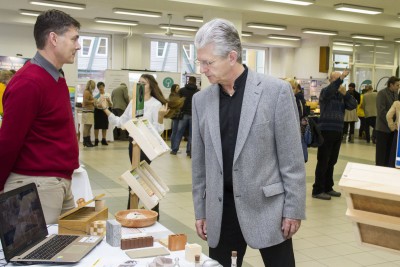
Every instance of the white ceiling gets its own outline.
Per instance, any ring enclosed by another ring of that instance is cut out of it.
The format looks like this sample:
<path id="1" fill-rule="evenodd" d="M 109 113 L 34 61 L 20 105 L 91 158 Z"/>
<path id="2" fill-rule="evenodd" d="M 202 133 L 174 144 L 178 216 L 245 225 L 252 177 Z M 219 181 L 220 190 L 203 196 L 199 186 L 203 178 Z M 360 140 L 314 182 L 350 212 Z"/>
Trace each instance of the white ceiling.
<path id="1" fill-rule="evenodd" d="M 183 17 L 188 15 L 197 16 L 203 16 L 209 12 L 219 12 L 241 14 L 242 18 L 242 30 L 252 32 L 258 36 L 249 38 L 245 40 L 250 43 L 255 42 L 269 34 L 279 34 L 300 36 L 305 39 L 319 38 L 314 35 L 301 33 L 301 28 L 309 28 L 338 31 L 340 36 L 349 36 L 354 33 L 384 36 L 386 41 L 391 41 L 395 38 L 400 38 L 400 19 L 398 15 L 400 11 L 400 0 L 316 0 L 314 5 L 306 6 L 299 6 L 269 2 L 261 0 L 62 0 L 71 2 L 86 4 L 86 10 L 77 10 L 63 9 L 81 22 L 83 31 L 88 32 L 128 33 L 130 29 L 133 34 L 155 33 L 164 31 L 157 26 L 162 23 L 168 23 L 167 13 L 173 14 L 171 24 L 176 24 L 194 26 L 202 26 L 198 23 L 184 21 Z M 2 28 L 6 24 L 33 24 L 36 18 L 20 15 L 18 9 L 25 9 L 42 11 L 47 8 L 30 4 L 28 0 L 3 0 L 0 7 L 0 20 Z M 344 2 L 350 4 L 382 8 L 385 13 L 377 15 L 366 15 L 340 11 L 336 11 L 332 6 Z M 112 8 L 122 8 L 155 11 L 164 13 L 161 18 L 148 18 L 114 14 Z M 107 25 L 94 23 L 95 17 L 140 21 L 140 25 L 133 27 Z M 247 22 L 287 25 L 287 31 L 276 31 L 251 29 L 246 27 Z M 178 31 L 174 31 L 177 35 Z"/>

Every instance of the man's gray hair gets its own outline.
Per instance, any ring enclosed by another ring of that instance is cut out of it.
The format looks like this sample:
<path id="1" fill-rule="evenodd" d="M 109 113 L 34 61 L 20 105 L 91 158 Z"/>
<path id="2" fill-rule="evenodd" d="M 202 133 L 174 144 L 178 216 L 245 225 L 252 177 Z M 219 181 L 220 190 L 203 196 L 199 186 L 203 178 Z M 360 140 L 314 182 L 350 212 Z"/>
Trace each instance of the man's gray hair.
<path id="1" fill-rule="evenodd" d="M 210 21 L 205 24 L 200 28 L 196 34 L 195 39 L 195 46 L 197 49 L 202 48 L 209 44 L 214 44 L 215 46 L 214 55 L 225 57 L 232 51 L 236 51 L 238 56 L 237 61 L 238 63 L 242 63 L 242 47 L 240 38 L 238 32 L 235 27 L 230 21 L 223 19 L 216 18 Z"/>

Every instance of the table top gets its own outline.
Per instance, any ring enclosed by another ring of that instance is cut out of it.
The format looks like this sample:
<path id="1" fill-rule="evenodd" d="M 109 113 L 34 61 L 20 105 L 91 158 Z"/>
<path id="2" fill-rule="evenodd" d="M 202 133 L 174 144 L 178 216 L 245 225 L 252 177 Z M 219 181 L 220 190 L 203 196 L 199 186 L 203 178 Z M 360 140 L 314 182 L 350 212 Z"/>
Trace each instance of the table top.
<path id="1" fill-rule="evenodd" d="M 63 266 L 86 267 L 102 267 L 135 266 L 135 267 L 148 266 L 154 259 L 154 257 L 150 258 L 132 259 L 127 256 L 124 250 L 122 250 L 118 247 L 113 247 L 108 244 L 105 237 L 104 237 L 103 241 L 96 247 L 77 264 L 63 264 Z M 145 233 L 153 236 L 155 240 L 168 237 L 172 232 L 160 223 L 156 222 L 154 225 L 144 228 L 128 228 L 122 227 L 122 236 L 125 238 L 134 237 L 137 235 L 142 235 Z M 179 258 L 179 263 L 181 267 L 186 266 L 194 266 L 194 262 L 189 262 L 185 260 L 185 250 L 180 251 L 170 251 L 171 255 L 164 256 L 172 259 Z M 48 229 L 50 234 L 55 234 L 58 230 L 58 225 L 51 225 Z M 48 267 L 51 265 L 39 264 L 37 265 L 29 265 L 33 267 Z M 22 266 L 17 264 L 7 263 L 6 267 L 17 266 Z M 136 261 L 136 264 L 129 265 L 124 263 L 128 261 Z M 209 258 L 206 255 L 202 254 L 201 262 Z M 154 242 L 154 247 L 160 247 L 162 246 L 159 242 Z M 3 258 L 2 252 L 0 252 L 0 258 Z"/>

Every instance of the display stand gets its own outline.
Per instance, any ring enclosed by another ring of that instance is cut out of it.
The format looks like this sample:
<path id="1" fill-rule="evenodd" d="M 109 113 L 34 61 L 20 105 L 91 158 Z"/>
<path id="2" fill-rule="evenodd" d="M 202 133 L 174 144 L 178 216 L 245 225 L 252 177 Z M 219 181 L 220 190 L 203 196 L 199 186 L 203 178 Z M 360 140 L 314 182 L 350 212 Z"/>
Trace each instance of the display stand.
<path id="1" fill-rule="evenodd" d="M 133 140 L 132 159 L 132 170 L 138 167 L 140 162 L 140 148 L 137 143 Z M 131 189 L 130 194 L 130 199 L 129 204 L 130 202 L 129 208 L 132 209 L 138 209 L 139 202 L 139 198 Z M 136 118 L 136 101 L 132 101 L 132 118 Z M 132 99 L 136 99 L 136 90 L 133 90 L 133 92 Z"/>

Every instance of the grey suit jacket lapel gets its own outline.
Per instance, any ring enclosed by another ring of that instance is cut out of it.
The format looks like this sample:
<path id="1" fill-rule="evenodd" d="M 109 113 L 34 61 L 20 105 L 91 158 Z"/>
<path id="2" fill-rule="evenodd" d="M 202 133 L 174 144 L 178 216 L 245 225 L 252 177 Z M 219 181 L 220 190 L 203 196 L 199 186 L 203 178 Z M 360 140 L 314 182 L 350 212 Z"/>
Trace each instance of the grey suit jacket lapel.
<path id="1" fill-rule="evenodd" d="M 257 109 L 261 94 L 262 89 L 260 85 L 260 81 L 256 80 L 256 77 L 255 73 L 249 70 L 248 73 L 243 100 L 240 119 L 237 138 L 236 143 L 235 152 L 233 161 L 233 165 L 234 165 L 243 147 L 246 140 L 252 124 Z"/>
<path id="2" fill-rule="evenodd" d="M 219 89 L 219 85 L 213 85 L 208 92 L 208 103 L 205 105 L 207 109 L 207 118 L 209 126 L 211 138 L 215 152 L 217 155 L 218 161 L 222 170 L 223 167 L 221 138 L 220 129 L 219 104 L 220 100 Z"/>

